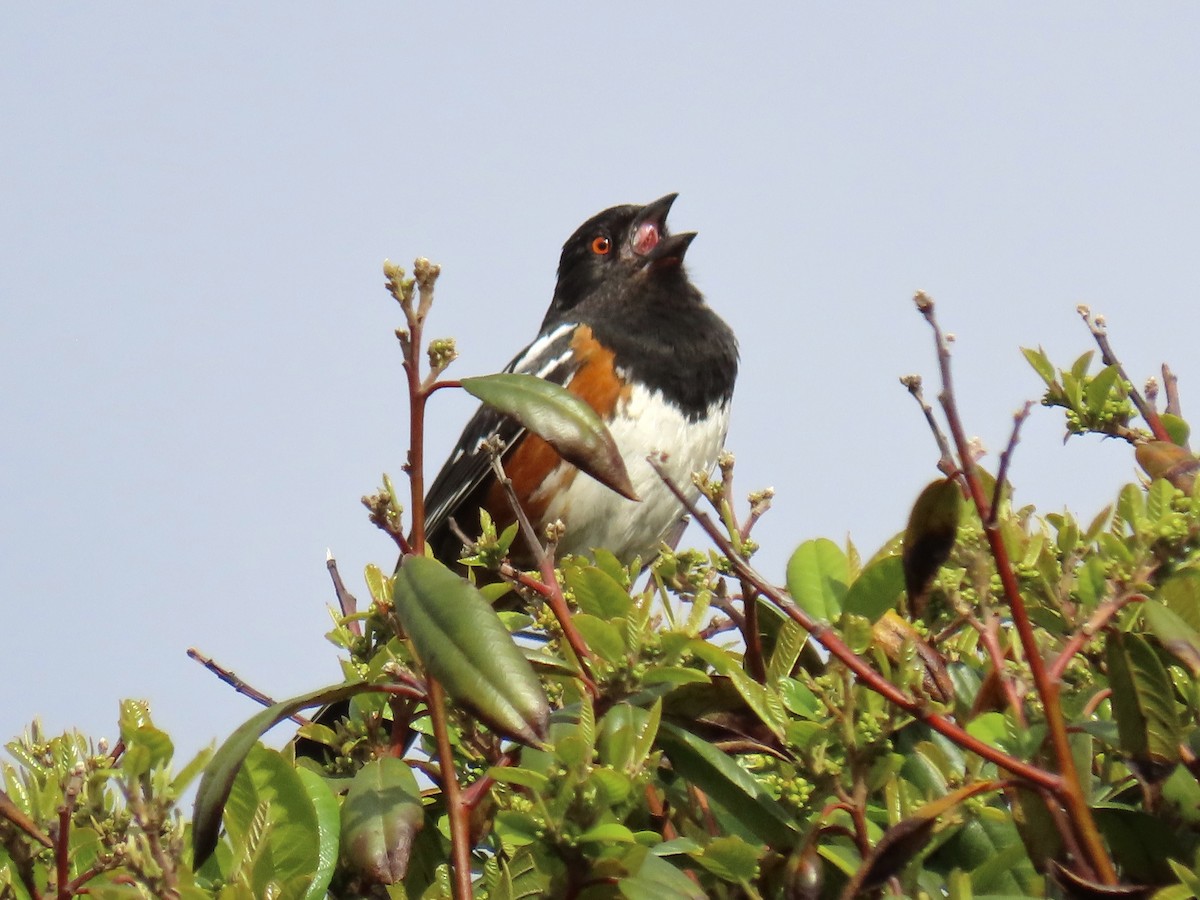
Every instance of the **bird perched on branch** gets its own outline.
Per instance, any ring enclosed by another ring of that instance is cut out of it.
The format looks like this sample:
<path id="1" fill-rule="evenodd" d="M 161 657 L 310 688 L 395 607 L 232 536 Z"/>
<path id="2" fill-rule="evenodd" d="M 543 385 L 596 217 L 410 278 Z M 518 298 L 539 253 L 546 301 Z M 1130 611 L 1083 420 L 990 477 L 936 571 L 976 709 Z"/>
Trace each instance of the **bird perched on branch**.
<path id="1" fill-rule="evenodd" d="M 548 443 L 488 406 L 479 407 L 426 495 L 427 539 L 439 559 L 450 564 L 461 556 L 463 545 L 451 522 L 466 534 L 476 533 L 481 507 L 502 527 L 516 518 L 494 472 L 484 439 L 497 438 L 503 442 L 502 465 L 523 508 L 540 536 L 548 524 L 559 519 L 566 527 L 557 554 L 584 553 L 603 547 L 625 563 L 637 557 L 649 562 L 662 541 L 679 535 L 684 510 L 645 459 L 653 454 L 676 483 L 695 494 L 691 473 L 712 470 L 725 439 L 738 362 L 737 342 L 729 326 L 708 306 L 684 269 L 684 257 L 696 233 L 670 234 L 665 219 L 677 195 L 672 193 L 647 205 L 620 205 L 596 214 L 577 229 L 562 247 L 554 295 L 537 337 L 509 363 L 505 371 L 531 374 L 559 384 L 591 406 L 607 425 L 622 455 L 637 501 L 624 497 L 565 462 Z M 531 562 L 519 540 L 513 544 L 513 559 L 522 565 Z"/>

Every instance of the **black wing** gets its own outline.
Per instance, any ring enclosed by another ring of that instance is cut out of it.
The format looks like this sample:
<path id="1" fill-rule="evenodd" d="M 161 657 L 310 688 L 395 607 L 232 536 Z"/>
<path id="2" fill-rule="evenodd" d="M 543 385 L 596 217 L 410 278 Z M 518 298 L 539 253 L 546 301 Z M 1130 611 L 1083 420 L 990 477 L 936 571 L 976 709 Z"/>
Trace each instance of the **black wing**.
<path id="1" fill-rule="evenodd" d="M 480 442 L 496 436 L 510 449 L 525 431 L 516 421 L 486 405 L 481 405 L 466 425 L 450 456 L 428 489 L 425 500 L 427 541 L 432 545 L 436 556 L 450 565 L 457 557 L 453 555 L 461 544 L 449 529 L 452 518 L 468 533 L 475 528 L 478 518 L 477 509 L 468 509 L 469 501 L 479 503 L 479 489 L 492 475 L 490 455 L 479 449 Z M 571 359 L 570 344 L 575 325 L 563 324 L 540 336 L 505 367 L 504 372 L 531 374 L 565 386 L 578 368 Z"/>

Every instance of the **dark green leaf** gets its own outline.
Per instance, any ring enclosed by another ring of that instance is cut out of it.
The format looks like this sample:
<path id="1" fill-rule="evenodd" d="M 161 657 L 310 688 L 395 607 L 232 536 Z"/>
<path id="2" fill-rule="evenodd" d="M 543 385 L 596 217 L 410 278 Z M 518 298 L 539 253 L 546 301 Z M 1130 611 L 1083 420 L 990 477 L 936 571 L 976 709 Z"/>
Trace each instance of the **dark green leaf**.
<path id="1" fill-rule="evenodd" d="M 756 779 L 713 745 L 672 724 L 665 722 L 660 727 L 659 744 L 668 754 L 676 771 L 719 803 L 747 830 L 776 848 L 791 848 L 798 836 L 796 823 Z"/>
<path id="2" fill-rule="evenodd" d="M 1195 631 L 1200 631 L 1200 570 L 1186 569 L 1175 573 L 1165 580 L 1160 587 L 1160 596 L 1167 607 Z"/>
<path id="3" fill-rule="evenodd" d="M 960 514 L 961 500 L 960 490 L 956 479 L 948 478 L 934 481 L 922 491 L 911 510 L 903 541 L 902 559 L 906 592 L 912 609 L 919 612 L 922 606 L 922 599 L 928 586 L 949 556 L 954 546 Z"/>
<path id="4" fill-rule="evenodd" d="M 441 683 L 450 697 L 471 710 L 496 731 L 529 745 L 539 745 L 548 725 L 549 705 L 535 672 L 490 605 L 474 587 L 440 563 L 427 557 L 407 556 L 395 575 L 394 596 L 395 612 L 427 672 Z"/>
<path id="5" fill-rule="evenodd" d="M 356 773 L 344 802 L 342 814 L 342 840 L 343 854 L 352 870 L 365 875 L 374 883 L 393 884 L 405 877 L 415 835 L 424 824 L 420 788 L 408 764 L 402 760 L 385 756 L 368 762 Z"/>
<path id="6" fill-rule="evenodd" d="M 372 688 L 361 682 L 324 688 L 277 704 L 262 711 L 243 724 L 230 736 L 213 757 L 205 771 L 198 789 L 194 807 L 192 840 L 194 864 L 199 867 L 216 848 L 223 810 L 234 780 L 246 756 L 262 734 L 277 723 L 303 709 L 337 702 Z"/>
<path id="7" fill-rule="evenodd" d="M 1186 858 L 1185 846 L 1179 839 L 1178 829 L 1159 816 L 1149 814 L 1143 811 L 1112 804 L 1099 804 L 1094 809 L 1096 823 L 1112 851 L 1114 859 L 1130 881 L 1143 884 L 1166 884 L 1172 879 L 1172 873 L 1167 861 L 1171 857 L 1178 859 Z"/>
<path id="8" fill-rule="evenodd" d="M 514 419 L 547 442 L 565 459 L 621 495 L 633 500 L 637 499 L 619 450 L 601 419 L 592 407 L 560 386 L 537 376 L 511 373 L 461 379 L 462 387 L 483 402 Z"/>
<path id="9" fill-rule="evenodd" d="M 1178 758 L 1179 726 L 1171 682 L 1160 660 L 1144 637 L 1112 630 L 1108 635 L 1106 653 L 1114 716 L 1117 722 L 1122 750 L 1138 760 L 1159 764 L 1176 762 Z"/>
<path id="10" fill-rule="evenodd" d="M 1165 649 L 1186 665 L 1194 677 L 1200 676 L 1200 634 L 1171 609 L 1155 601 L 1148 601 L 1143 604 L 1142 609 L 1146 624 L 1152 634 L 1158 639 Z"/>

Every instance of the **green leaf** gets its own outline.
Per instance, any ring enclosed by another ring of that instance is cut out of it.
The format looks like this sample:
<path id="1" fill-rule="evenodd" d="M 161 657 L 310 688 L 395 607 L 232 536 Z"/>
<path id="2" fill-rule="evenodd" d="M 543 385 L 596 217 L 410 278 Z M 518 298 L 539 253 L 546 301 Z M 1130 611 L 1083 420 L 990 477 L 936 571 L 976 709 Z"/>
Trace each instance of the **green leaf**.
<path id="1" fill-rule="evenodd" d="M 607 621 L 586 613 L 578 613 L 573 618 L 573 622 L 589 647 L 602 659 L 610 663 L 617 664 L 626 658 L 626 648 L 620 629 Z"/>
<path id="2" fill-rule="evenodd" d="M 1039 346 L 1037 350 L 1026 348 L 1021 348 L 1021 352 L 1036 372 L 1049 387 L 1054 385 L 1056 377 L 1056 371 L 1043 349 Z"/>
<path id="3" fill-rule="evenodd" d="M 317 824 L 316 831 L 318 855 L 318 864 L 312 881 L 303 900 L 320 900 L 326 896 L 327 889 L 332 879 L 338 858 L 340 843 L 340 810 L 338 801 L 326 780 L 314 771 L 303 767 L 297 767 L 296 772 L 313 808 Z"/>
<path id="4" fill-rule="evenodd" d="M 1110 365 L 1101 370 L 1087 385 L 1085 396 L 1088 409 L 1095 414 L 1101 414 L 1113 388 L 1117 385 L 1119 376 L 1118 367 L 1114 365 Z"/>
<path id="5" fill-rule="evenodd" d="M 605 620 L 626 616 L 634 604 L 627 591 L 610 575 L 595 566 L 566 567 L 563 573 L 567 587 L 572 591 L 581 611 Z"/>
<path id="6" fill-rule="evenodd" d="M 1087 373 L 1095 352 L 1090 350 L 1085 352 L 1072 363 L 1071 373 L 1077 380 L 1081 380 L 1085 377 Z"/>
<path id="7" fill-rule="evenodd" d="M 1200 570 L 1186 569 L 1173 574 L 1162 583 L 1159 590 L 1159 595 L 1167 607 L 1194 630 L 1200 632 Z"/>
<path id="8" fill-rule="evenodd" d="M 763 724 L 780 740 L 784 740 L 784 727 L 786 718 L 782 701 L 778 691 L 765 687 L 752 679 L 745 671 L 739 668 L 729 670 L 729 678 L 740 695 Z"/>
<path id="9" fill-rule="evenodd" d="M 320 845 L 316 812 L 298 772 L 277 752 L 258 745 L 251 749 L 230 793 L 224 819 L 230 842 L 237 851 L 240 864 L 230 878 L 250 884 L 257 896 L 266 896 L 271 883 L 287 886 L 284 896 L 307 897 L 319 867 Z"/>
<path id="10" fill-rule="evenodd" d="M 725 880 L 733 882 L 751 881 L 757 876 L 759 859 L 765 848 L 752 846 L 738 836 L 716 837 L 699 853 L 693 855 L 697 862 L 710 872 Z"/>
<path id="11" fill-rule="evenodd" d="M 1200 634 L 1171 609 L 1155 601 L 1147 601 L 1141 606 L 1146 624 L 1150 631 L 1160 642 L 1164 648 L 1182 662 L 1191 672 L 1194 677 L 1200 677 Z"/>
<path id="12" fill-rule="evenodd" d="M 1172 872 L 1167 860 L 1185 858 L 1185 847 L 1179 839 L 1177 827 L 1167 823 L 1162 817 L 1115 804 L 1098 804 L 1093 810 L 1097 826 L 1111 848 L 1114 860 L 1131 883 L 1150 884 L 1164 884 L 1171 880 Z"/>
<path id="13" fill-rule="evenodd" d="M 1172 442 L 1180 446 L 1186 446 L 1190 433 L 1190 427 L 1186 421 L 1175 415 L 1168 413 L 1161 413 L 1160 419 Z"/>
<path id="14" fill-rule="evenodd" d="M 462 387 L 481 401 L 509 416 L 551 445 L 563 458 L 618 493 L 632 500 L 637 500 L 620 452 L 600 417 L 591 406 L 562 387 L 544 379 L 524 374 L 503 373 L 494 375 L 461 379 Z"/>
<path id="15" fill-rule="evenodd" d="M 618 887 L 621 896 L 627 900 L 705 900 L 706 894 L 699 886 L 668 862 L 651 852 L 645 852 L 640 864 L 630 866 L 631 875 L 619 880 Z"/>
<path id="16" fill-rule="evenodd" d="M 546 733 L 550 705 L 533 669 L 491 606 L 474 587 L 440 563 L 427 557 L 409 556 L 403 560 L 394 580 L 394 603 L 397 616 L 428 673 L 440 682 L 450 697 L 473 712 L 496 731 L 528 745 L 539 746 Z"/>
<path id="17" fill-rule="evenodd" d="M 843 551 L 830 540 L 822 538 L 805 542 L 794 552 L 787 566 L 787 583 L 788 589 L 796 603 L 818 622 L 829 623 L 835 621 L 841 611 L 842 600 L 846 593 L 849 576 L 848 561 Z"/>
<path id="18" fill-rule="evenodd" d="M 224 808 L 235 778 L 245 758 L 262 734 L 277 723 L 303 709 L 338 702 L 373 687 L 360 682 L 325 688 L 276 704 L 260 712 L 236 729 L 214 755 L 206 768 L 198 789 L 194 806 L 192 838 L 194 866 L 200 867 L 216 847 Z"/>
<path id="19" fill-rule="evenodd" d="M 1117 722 L 1122 750 L 1136 759 L 1158 763 L 1173 763 L 1178 760 L 1179 722 L 1174 703 L 1172 684 L 1163 665 L 1148 642 L 1139 635 L 1111 630 L 1107 637 L 1106 656 L 1114 717 Z"/>
<path id="20" fill-rule="evenodd" d="M 354 776 L 345 800 L 342 813 L 342 840 L 343 854 L 352 870 L 366 876 L 372 882 L 392 885 L 405 877 L 415 836 L 424 823 L 420 788 L 408 764 L 403 760 L 385 756 L 367 762 Z"/>
<path id="21" fill-rule="evenodd" d="M 498 783 L 528 788 L 536 793 L 543 793 L 548 790 L 550 782 L 546 775 L 529 769 L 511 766 L 494 766 L 487 771 L 487 775 Z"/>
<path id="22" fill-rule="evenodd" d="M 905 577 L 902 559 L 898 556 L 887 556 L 872 561 L 850 586 L 844 601 L 844 612 L 862 616 L 873 623 L 883 616 L 888 610 L 896 607 L 904 588 Z"/>
<path id="23" fill-rule="evenodd" d="M 667 753 L 676 771 L 686 780 L 702 790 L 722 806 L 748 831 L 776 848 L 792 848 L 798 837 L 797 825 L 782 807 L 753 776 L 713 745 L 670 723 L 664 722 L 660 725 L 659 744 Z"/>
<path id="24" fill-rule="evenodd" d="M 632 831 L 626 826 L 619 823 L 611 822 L 595 826 L 579 835 L 577 840 L 582 843 L 596 842 L 601 843 L 637 843 Z"/>
<path id="25" fill-rule="evenodd" d="M 766 673 L 766 682 L 771 685 L 776 685 L 784 678 L 790 675 L 797 662 L 807 640 L 808 634 L 795 620 L 787 619 L 780 628 Z"/>

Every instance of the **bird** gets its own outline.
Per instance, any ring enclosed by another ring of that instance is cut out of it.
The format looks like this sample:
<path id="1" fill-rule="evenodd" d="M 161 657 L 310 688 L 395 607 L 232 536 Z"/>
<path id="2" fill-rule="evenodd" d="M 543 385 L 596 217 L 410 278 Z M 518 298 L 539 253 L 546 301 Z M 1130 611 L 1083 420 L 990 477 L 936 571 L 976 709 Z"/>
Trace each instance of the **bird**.
<path id="1" fill-rule="evenodd" d="M 556 383 L 591 406 L 607 426 L 623 458 L 637 500 L 624 497 L 564 461 L 550 445 L 503 414 L 483 404 L 474 414 L 426 494 L 426 538 L 438 560 L 452 565 L 464 554 L 463 534 L 477 533 L 482 508 L 501 529 L 517 518 L 494 470 L 486 441 L 503 446 L 501 463 L 521 506 L 540 536 L 552 521 L 564 525 L 555 555 L 587 555 L 602 547 L 625 564 L 653 561 L 663 541 L 678 537 L 686 520 L 683 507 L 646 460 L 652 454 L 670 477 L 695 499 L 699 492 L 691 477 L 695 471 L 711 472 L 724 445 L 739 362 L 738 343 L 732 330 L 707 303 L 686 272 L 684 258 L 697 233 L 670 233 L 665 220 L 678 194 L 670 193 L 646 205 L 624 204 L 605 209 L 580 225 L 562 246 L 553 296 L 536 337 L 509 362 L 504 372 L 531 374 Z M 528 567 L 534 560 L 518 540 L 510 551 L 513 562 Z"/>
<path id="2" fill-rule="evenodd" d="M 646 460 L 652 454 L 675 483 L 694 500 L 700 494 L 691 477 L 695 471 L 711 472 L 725 443 L 739 359 L 737 341 L 731 328 L 710 308 L 684 269 L 684 257 L 697 233 L 671 234 L 665 220 L 678 194 L 669 194 L 645 205 L 625 204 L 608 208 L 585 221 L 563 244 L 553 296 L 536 337 L 507 364 L 505 372 L 532 374 L 558 384 L 591 406 L 608 428 L 622 456 L 637 500 L 625 498 L 564 461 L 549 444 L 497 410 L 482 404 L 466 424 L 449 457 L 425 493 L 426 541 L 437 560 L 456 568 L 466 549 L 461 536 L 477 530 L 481 508 L 502 528 L 516 520 L 484 443 L 502 443 L 501 462 L 521 507 L 541 535 L 547 524 L 560 520 L 566 528 L 556 545 L 556 559 L 606 549 L 624 564 L 652 562 L 663 543 L 681 536 L 685 509 Z M 312 722 L 332 727 L 350 708 L 347 700 L 319 709 Z M 319 742 L 298 735 L 294 740 L 296 755 L 324 759 L 328 750 Z M 514 541 L 509 558 L 522 568 L 535 565 L 531 554 Z"/>

